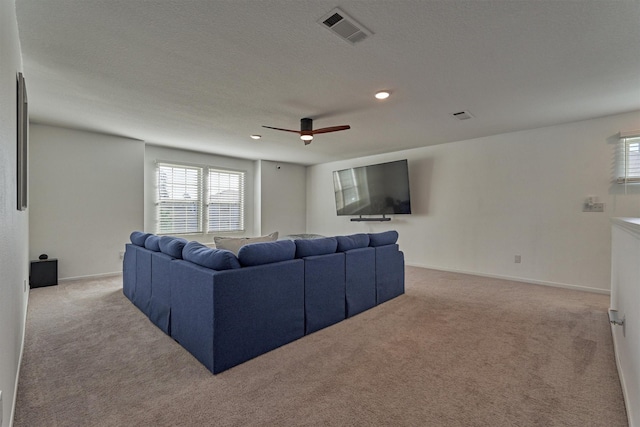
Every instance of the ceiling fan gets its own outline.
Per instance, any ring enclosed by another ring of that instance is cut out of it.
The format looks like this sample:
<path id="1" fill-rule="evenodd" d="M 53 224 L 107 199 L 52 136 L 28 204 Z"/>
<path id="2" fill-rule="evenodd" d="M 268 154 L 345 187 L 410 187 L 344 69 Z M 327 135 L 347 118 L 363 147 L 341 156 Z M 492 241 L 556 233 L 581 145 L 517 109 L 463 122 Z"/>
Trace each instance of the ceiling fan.
<path id="1" fill-rule="evenodd" d="M 313 120 L 310 118 L 302 118 L 301 123 L 300 130 L 294 130 L 272 127 L 263 125 L 262 127 L 277 130 L 291 132 L 299 134 L 301 139 L 303 140 L 306 145 L 310 144 L 315 134 L 319 134 L 339 131 L 351 129 L 349 125 L 344 125 L 328 127 L 313 130 Z"/>

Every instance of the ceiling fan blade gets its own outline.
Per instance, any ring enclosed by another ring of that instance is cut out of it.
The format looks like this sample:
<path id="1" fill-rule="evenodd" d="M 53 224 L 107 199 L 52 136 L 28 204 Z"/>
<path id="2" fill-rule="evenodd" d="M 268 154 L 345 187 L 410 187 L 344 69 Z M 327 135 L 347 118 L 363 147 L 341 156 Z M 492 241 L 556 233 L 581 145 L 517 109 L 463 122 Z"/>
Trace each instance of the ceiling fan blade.
<path id="1" fill-rule="evenodd" d="M 335 126 L 317 129 L 312 131 L 312 134 L 317 134 L 333 132 L 351 129 L 349 125 L 342 125 L 340 126 Z"/>
<path id="2" fill-rule="evenodd" d="M 273 127 L 267 126 L 262 125 L 264 126 L 261 127 L 277 130 L 291 132 L 295 133 L 300 134 L 301 132 L 297 130 L 293 130 L 287 129 Z"/>

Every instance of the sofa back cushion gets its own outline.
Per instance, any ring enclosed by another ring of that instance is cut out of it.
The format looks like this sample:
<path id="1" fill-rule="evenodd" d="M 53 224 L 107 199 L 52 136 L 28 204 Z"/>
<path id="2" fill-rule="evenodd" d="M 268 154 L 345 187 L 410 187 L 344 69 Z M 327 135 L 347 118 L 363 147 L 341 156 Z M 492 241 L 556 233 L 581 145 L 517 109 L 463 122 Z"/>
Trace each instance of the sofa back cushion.
<path id="1" fill-rule="evenodd" d="M 147 249 L 151 250 L 155 252 L 160 252 L 159 242 L 160 240 L 160 236 L 155 235 L 151 235 L 145 240 L 144 247 Z"/>
<path id="2" fill-rule="evenodd" d="M 137 246 L 144 247 L 146 239 L 153 234 L 149 233 L 146 233 L 141 231 L 133 231 L 130 236 L 131 243 Z"/>
<path id="3" fill-rule="evenodd" d="M 369 234 L 370 241 L 369 246 L 375 247 L 388 245 L 397 243 L 398 237 L 398 232 L 394 230 L 389 231 Z"/>
<path id="4" fill-rule="evenodd" d="M 292 240 L 282 240 L 280 241 L 253 243 L 241 247 L 238 253 L 238 260 L 242 266 L 253 266 L 272 263 L 295 259 L 296 245 Z"/>
<path id="5" fill-rule="evenodd" d="M 366 247 L 370 246 L 369 245 L 369 234 L 360 233 L 346 236 L 338 236 L 336 237 L 338 245 L 337 246 L 337 252 L 345 252 L 349 250 Z"/>
<path id="6" fill-rule="evenodd" d="M 185 245 L 182 251 L 182 258 L 187 261 L 215 270 L 226 270 L 240 268 L 240 264 L 236 256 L 231 252 L 227 250 L 216 249 L 210 248 L 198 242 L 192 241 Z"/>
<path id="7" fill-rule="evenodd" d="M 325 237 L 327 238 L 305 239 L 295 240 L 296 250 L 295 257 L 300 258 L 319 255 L 331 254 L 336 252 L 338 243 L 335 237 Z"/>
<path id="8" fill-rule="evenodd" d="M 216 248 L 228 250 L 232 252 L 237 256 L 241 247 L 245 245 L 253 243 L 266 242 L 276 241 L 278 238 L 278 233 L 277 231 L 268 235 L 257 237 L 241 237 L 237 238 L 231 237 L 220 237 L 218 236 L 214 237 L 214 241 Z"/>
<path id="9" fill-rule="evenodd" d="M 182 259 L 182 252 L 184 247 L 188 242 L 184 239 L 171 236 L 161 236 L 159 243 L 160 251 L 174 258 L 178 259 Z"/>

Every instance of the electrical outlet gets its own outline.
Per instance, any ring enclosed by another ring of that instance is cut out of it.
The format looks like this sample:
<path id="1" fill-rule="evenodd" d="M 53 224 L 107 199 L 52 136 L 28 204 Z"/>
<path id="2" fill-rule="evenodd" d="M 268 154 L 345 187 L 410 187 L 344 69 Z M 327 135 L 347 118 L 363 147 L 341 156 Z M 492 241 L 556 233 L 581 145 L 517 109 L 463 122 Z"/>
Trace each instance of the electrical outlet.
<path id="1" fill-rule="evenodd" d="M 514 262 L 517 263 L 521 263 L 521 255 L 515 255 Z"/>

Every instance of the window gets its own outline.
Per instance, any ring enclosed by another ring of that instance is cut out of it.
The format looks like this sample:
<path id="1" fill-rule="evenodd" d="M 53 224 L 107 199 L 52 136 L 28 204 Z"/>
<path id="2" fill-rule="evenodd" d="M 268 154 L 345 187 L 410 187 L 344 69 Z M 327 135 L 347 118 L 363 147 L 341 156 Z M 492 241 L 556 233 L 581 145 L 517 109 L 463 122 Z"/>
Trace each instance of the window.
<path id="1" fill-rule="evenodd" d="M 244 229 L 244 173 L 209 169 L 208 174 L 208 232 L 227 231 L 240 231 Z"/>
<path id="2" fill-rule="evenodd" d="M 160 164 L 157 169 L 158 191 L 157 211 L 158 217 L 158 234 L 182 234 L 202 232 L 201 212 L 202 178 L 202 168 Z"/>
<path id="3" fill-rule="evenodd" d="M 207 232 L 244 231 L 244 172 L 222 170 L 211 168 L 163 163 L 157 163 L 157 234 L 186 234 Z"/>
<path id="4" fill-rule="evenodd" d="M 618 153 L 618 164 L 617 183 L 640 183 L 640 134 L 636 133 L 629 135 L 621 134 L 621 140 Z"/>

